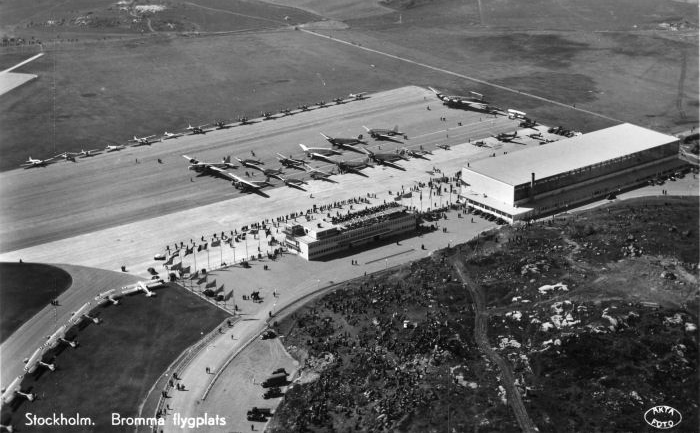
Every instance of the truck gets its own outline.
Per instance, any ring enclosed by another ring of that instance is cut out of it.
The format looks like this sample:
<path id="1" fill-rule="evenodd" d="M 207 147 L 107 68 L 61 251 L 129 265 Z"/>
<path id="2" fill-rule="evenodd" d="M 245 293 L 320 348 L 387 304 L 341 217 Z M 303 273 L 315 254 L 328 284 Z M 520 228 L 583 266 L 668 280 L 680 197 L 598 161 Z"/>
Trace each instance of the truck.
<path id="1" fill-rule="evenodd" d="M 268 388 L 278 386 L 285 386 L 287 383 L 287 375 L 284 373 L 277 373 L 267 378 L 262 384 L 262 388 Z"/>

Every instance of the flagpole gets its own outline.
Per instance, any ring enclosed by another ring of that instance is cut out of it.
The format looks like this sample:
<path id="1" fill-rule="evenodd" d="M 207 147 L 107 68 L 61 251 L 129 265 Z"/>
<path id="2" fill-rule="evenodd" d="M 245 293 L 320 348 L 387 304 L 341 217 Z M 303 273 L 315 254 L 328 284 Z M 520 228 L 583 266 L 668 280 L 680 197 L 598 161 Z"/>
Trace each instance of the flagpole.
<path id="1" fill-rule="evenodd" d="M 206 251 L 207 249 L 207 265 L 208 269 L 211 269 L 209 258 L 209 250 L 207 247 Z"/>

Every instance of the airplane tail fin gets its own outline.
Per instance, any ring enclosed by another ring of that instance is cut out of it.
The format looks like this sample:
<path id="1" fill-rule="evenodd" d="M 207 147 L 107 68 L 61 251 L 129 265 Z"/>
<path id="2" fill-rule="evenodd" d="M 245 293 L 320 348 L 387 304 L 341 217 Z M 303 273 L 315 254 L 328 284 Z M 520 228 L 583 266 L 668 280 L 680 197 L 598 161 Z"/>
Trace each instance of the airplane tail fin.
<path id="1" fill-rule="evenodd" d="M 308 147 L 303 144 L 299 144 L 299 145 L 304 152 L 309 152 L 309 151 Z"/>
<path id="2" fill-rule="evenodd" d="M 363 125 L 363 127 L 368 133 L 370 130 L 370 129 Z"/>
<path id="3" fill-rule="evenodd" d="M 394 129 L 393 127 L 393 132 L 398 133 L 399 130 L 398 125 L 395 125 Z"/>
<path id="4" fill-rule="evenodd" d="M 331 139 L 328 137 L 328 136 L 321 132 L 320 135 L 321 135 L 327 140 Z"/>
<path id="5" fill-rule="evenodd" d="M 429 87 L 427 88 L 429 89 L 437 95 L 440 95 L 440 91 L 439 93 L 435 88 Z"/>

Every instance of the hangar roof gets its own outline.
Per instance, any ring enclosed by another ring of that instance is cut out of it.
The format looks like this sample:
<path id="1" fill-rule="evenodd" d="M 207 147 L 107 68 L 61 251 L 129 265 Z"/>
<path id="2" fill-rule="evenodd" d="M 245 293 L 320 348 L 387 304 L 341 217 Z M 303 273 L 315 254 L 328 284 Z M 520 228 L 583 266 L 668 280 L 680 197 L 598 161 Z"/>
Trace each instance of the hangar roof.
<path id="1" fill-rule="evenodd" d="M 531 182 L 531 173 L 535 173 L 536 179 L 541 179 L 579 168 L 591 165 L 677 141 L 675 137 L 627 123 L 574 137 L 565 139 L 501 156 L 471 162 L 468 169 L 513 186 Z"/>

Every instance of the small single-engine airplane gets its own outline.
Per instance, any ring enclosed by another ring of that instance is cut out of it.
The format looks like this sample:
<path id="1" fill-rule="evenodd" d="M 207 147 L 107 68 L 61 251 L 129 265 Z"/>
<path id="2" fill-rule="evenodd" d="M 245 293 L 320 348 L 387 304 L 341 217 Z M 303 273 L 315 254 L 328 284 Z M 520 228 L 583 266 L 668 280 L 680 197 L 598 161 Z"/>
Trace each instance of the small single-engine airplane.
<path id="1" fill-rule="evenodd" d="M 284 115 L 285 116 L 291 115 L 292 113 L 292 111 L 288 108 L 284 108 L 286 109 L 281 109 L 279 113 Z"/>
<path id="2" fill-rule="evenodd" d="M 309 109 L 308 105 L 299 105 L 297 108 L 302 111 L 309 111 Z"/>
<path id="3" fill-rule="evenodd" d="M 193 126 L 190 124 L 188 124 L 187 130 L 191 131 L 192 135 L 199 134 L 205 134 L 206 131 L 203 128 L 209 125 L 205 124 L 197 126 Z"/>
<path id="4" fill-rule="evenodd" d="M 446 144 L 437 144 L 436 147 L 440 148 L 447 151 L 451 149 L 450 145 Z"/>
<path id="5" fill-rule="evenodd" d="M 20 375 L 15 378 L 8 386 L 2 389 L 2 396 L 1 400 L 3 405 L 9 404 L 14 400 L 16 396 L 22 396 L 26 398 L 30 401 L 34 401 L 35 395 L 31 393 L 23 393 L 21 390 L 21 384 L 24 378 L 24 375 Z"/>
<path id="6" fill-rule="evenodd" d="M 280 163 L 285 167 L 294 168 L 302 170 L 305 163 L 303 160 L 293 158 L 292 156 L 286 157 L 284 155 L 277 153 L 277 158 Z"/>
<path id="7" fill-rule="evenodd" d="M 335 155 L 339 155 L 342 153 L 331 148 L 308 147 L 303 144 L 298 144 L 301 148 L 309 157 L 314 158 L 314 155 L 321 155 L 326 156 Z"/>
<path id="8" fill-rule="evenodd" d="M 261 112 L 261 117 L 265 118 L 264 119 L 264 120 L 268 120 L 272 119 L 273 114 L 270 112 Z"/>
<path id="9" fill-rule="evenodd" d="M 107 145 L 105 148 L 106 152 L 120 151 L 121 150 L 126 148 L 126 146 L 122 145 Z"/>
<path id="10" fill-rule="evenodd" d="M 261 160 L 257 159 L 247 158 L 243 159 L 239 158 L 235 158 L 242 166 L 250 168 L 256 168 L 257 166 L 264 165 L 264 164 Z"/>
<path id="11" fill-rule="evenodd" d="M 497 139 L 499 141 L 505 142 L 509 142 L 513 140 L 518 137 L 517 131 L 516 131 L 512 133 L 502 133 L 495 135 L 491 136 Z"/>
<path id="12" fill-rule="evenodd" d="M 62 157 L 63 154 L 46 159 L 35 159 L 30 156 L 26 162 L 20 165 L 21 167 L 25 168 L 43 167 L 56 162 L 58 158 Z"/>
<path id="13" fill-rule="evenodd" d="M 428 158 L 424 155 L 431 154 L 429 151 L 421 150 L 423 149 L 417 150 L 412 150 L 404 147 L 400 151 L 401 154 L 410 156 L 411 157 L 424 159 L 428 160 Z"/>
<path id="14" fill-rule="evenodd" d="M 182 133 L 173 133 L 166 131 L 165 131 L 161 138 L 161 142 L 168 139 L 171 139 L 179 137 L 183 135 Z"/>
<path id="15" fill-rule="evenodd" d="M 318 105 L 316 106 L 323 108 L 321 107 L 326 107 L 327 105 L 325 101 L 323 100 L 322 100 L 318 102 L 314 105 Z"/>
<path id="16" fill-rule="evenodd" d="M 319 133 L 332 145 L 344 149 L 360 153 L 363 153 L 361 149 L 358 149 L 353 146 L 360 144 L 367 144 L 367 143 L 358 138 L 336 138 L 328 136 L 323 133 Z"/>
<path id="17" fill-rule="evenodd" d="M 223 120 L 216 120 L 211 124 L 214 125 L 216 129 L 223 129 L 227 128 L 227 123 Z"/>
<path id="18" fill-rule="evenodd" d="M 254 123 L 256 123 L 248 119 L 248 117 L 242 116 L 237 119 L 240 125 L 246 125 Z"/>
<path id="19" fill-rule="evenodd" d="M 339 97 L 340 98 L 337 98 L 333 99 L 333 103 L 334 101 L 337 105 L 342 104 L 346 101 L 344 99 Z"/>
<path id="20" fill-rule="evenodd" d="M 40 366 L 50 369 L 51 371 L 55 371 L 55 365 L 50 363 L 43 362 L 43 357 L 47 350 L 47 348 L 43 345 L 34 351 L 30 357 L 25 359 L 24 362 L 25 363 L 24 370 L 27 373 L 33 373 Z"/>
<path id="21" fill-rule="evenodd" d="M 102 151 L 101 149 L 92 149 L 90 150 L 82 150 L 79 152 L 68 152 L 64 153 L 66 159 L 71 160 L 70 157 L 74 161 L 75 156 L 76 157 L 85 158 L 95 156 L 103 152 Z"/>
<path id="22" fill-rule="evenodd" d="M 390 141 L 401 142 L 393 137 L 402 135 L 406 137 L 403 132 L 400 132 L 397 125 L 392 129 L 379 129 L 377 128 L 371 129 L 365 126 L 362 127 L 369 133 L 369 135 L 373 138 L 377 140 L 385 140 Z"/>
<path id="23" fill-rule="evenodd" d="M 363 92 L 359 93 L 350 93 L 348 96 L 348 97 L 353 99 L 358 100 L 366 99 L 367 98 L 367 94 L 366 92 Z"/>
<path id="24" fill-rule="evenodd" d="M 155 137 L 155 135 L 151 135 L 151 136 L 142 137 L 138 137 L 134 136 L 132 140 L 131 138 L 129 141 L 134 143 L 133 146 L 149 145 L 152 143 L 151 138 Z"/>

